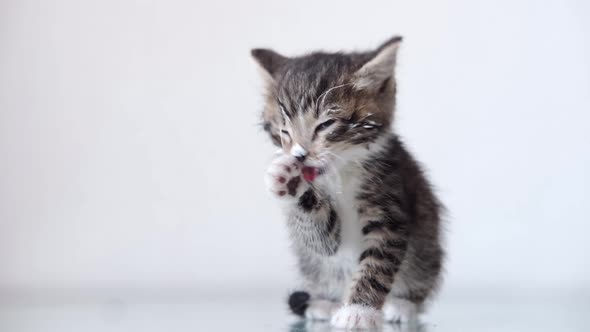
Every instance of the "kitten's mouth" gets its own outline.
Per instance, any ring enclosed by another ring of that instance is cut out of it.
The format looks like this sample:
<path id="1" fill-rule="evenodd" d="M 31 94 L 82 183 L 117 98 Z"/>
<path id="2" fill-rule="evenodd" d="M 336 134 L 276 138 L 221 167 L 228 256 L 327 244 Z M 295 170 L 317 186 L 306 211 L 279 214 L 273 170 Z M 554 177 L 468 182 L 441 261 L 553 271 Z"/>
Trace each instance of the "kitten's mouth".
<path id="1" fill-rule="evenodd" d="M 314 167 L 308 166 L 304 166 L 302 170 L 302 173 L 305 180 L 309 182 L 313 182 L 317 176 L 321 175 L 325 172 L 323 168 Z"/>

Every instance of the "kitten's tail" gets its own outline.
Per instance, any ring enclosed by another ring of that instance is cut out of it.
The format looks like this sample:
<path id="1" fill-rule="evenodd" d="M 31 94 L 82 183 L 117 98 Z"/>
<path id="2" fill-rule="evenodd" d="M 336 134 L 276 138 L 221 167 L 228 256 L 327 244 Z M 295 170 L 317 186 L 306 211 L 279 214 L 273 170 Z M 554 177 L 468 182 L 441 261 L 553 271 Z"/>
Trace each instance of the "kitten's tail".
<path id="1" fill-rule="evenodd" d="M 304 317 L 305 311 L 309 304 L 310 296 L 308 292 L 302 291 L 295 291 L 289 296 L 288 303 L 291 310 L 294 314 L 299 316 Z"/>

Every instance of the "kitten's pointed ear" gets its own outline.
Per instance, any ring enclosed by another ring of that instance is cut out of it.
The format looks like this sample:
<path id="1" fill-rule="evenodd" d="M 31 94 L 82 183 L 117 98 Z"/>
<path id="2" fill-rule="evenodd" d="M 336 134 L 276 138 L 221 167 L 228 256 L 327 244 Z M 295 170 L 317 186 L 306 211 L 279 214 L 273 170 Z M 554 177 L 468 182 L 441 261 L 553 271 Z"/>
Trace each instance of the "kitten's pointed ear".
<path id="1" fill-rule="evenodd" d="M 252 49 L 251 54 L 252 56 L 260 66 L 261 70 L 267 79 L 273 80 L 278 70 L 289 58 L 285 57 L 274 51 L 269 49 Z"/>
<path id="2" fill-rule="evenodd" d="M 372 52 L 370 58 L 354 75 L 354 87 L 358 89 L 377 88 L 381 87 L 387 80 L 393 76 L 397 57 L 397 52 L 402 40 L 402 36 L 395 36 L 385 42 L 374 51 Z"/>

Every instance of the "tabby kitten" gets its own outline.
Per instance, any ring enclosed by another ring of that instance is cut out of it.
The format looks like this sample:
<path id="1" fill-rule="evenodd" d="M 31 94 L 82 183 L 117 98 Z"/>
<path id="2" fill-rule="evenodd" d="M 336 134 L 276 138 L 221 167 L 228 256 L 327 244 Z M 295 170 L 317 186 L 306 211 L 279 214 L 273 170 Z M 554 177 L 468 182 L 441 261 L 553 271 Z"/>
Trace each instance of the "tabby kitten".
<path id="1" fill-rule="evenodd" d="M 330 320 L 333 326 L 341 328 L 375 328 L 385 321 L 414 321 L 439 284 L 444 253 L 441 244 L 441 206 L 419 165 L 406 149 L 392 129 L 396 90 L 394 68 L 401 37 L 394 37 L 372 51 L 359 53 L 331 53 L 317 52 L 297 57 L 286 57 L 268 49 L 254 49 L 251 54 L 260 66 L 266 85 L 266 101 L 262 116 L 265 130 L 280 149 L 268 170 L 266 179 L 269 190 L 282 202 L 287 216 L 287 223 L 302 279 L 301 290 L 290 294 L 289 305 L 294 313 L 312 320 Z"/>

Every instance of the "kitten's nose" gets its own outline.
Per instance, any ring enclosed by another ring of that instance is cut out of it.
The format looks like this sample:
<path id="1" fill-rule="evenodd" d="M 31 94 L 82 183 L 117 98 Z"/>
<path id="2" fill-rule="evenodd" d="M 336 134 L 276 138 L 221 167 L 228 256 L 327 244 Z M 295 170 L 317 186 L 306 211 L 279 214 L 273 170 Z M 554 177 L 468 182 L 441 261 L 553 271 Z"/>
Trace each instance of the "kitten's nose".
<path id="1" fill-rule="evenodd" d="M 299 144 L 295 144 L 292 148 L 291 150 L 291 154 L 300 162 L 303 162 L 305 159 L 307 155 L 307 151 L 300 145 Z"/>

